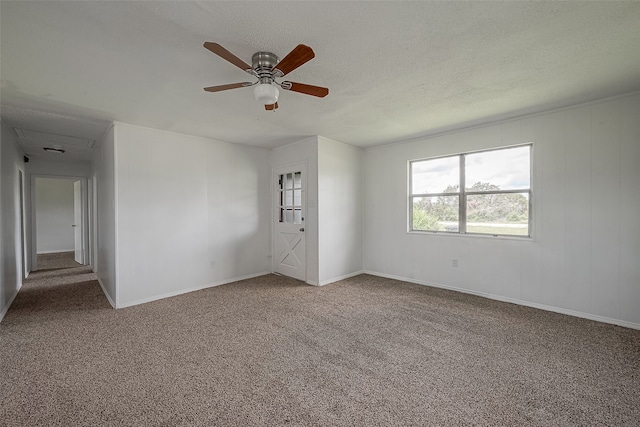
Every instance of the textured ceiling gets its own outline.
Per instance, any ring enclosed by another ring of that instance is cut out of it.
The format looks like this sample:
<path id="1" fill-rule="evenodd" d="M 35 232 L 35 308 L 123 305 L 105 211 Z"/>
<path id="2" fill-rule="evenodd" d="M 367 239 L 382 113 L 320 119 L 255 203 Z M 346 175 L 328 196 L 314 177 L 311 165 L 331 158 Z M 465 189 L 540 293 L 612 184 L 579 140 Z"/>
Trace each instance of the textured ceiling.
<path id="1" fill-rule="evenodd" d="M 1 1 L 1 98 L 3 119 L 9 126 L 93 139 L 97 139 L 113 120 L 267 148 L 282 145 L 309 135 L 320 135 L 359 147 L 367 147 L 640 89 L 640 2 L 160 2 L 9 2 Z M 207 86 L 246 81 L 247 74 L 201 47 L 204 41 L 216 41 L 247 62 L 255 51 L 271 51 L 282 57 L 300 42 L 313 47 L 317 57 L 288 75 L 287 80 L 329 87 L 329 95 L 322 99 L 282 90 L 277 112 L 266 112 L 254 99 L 249 87 L 214 94 L 202 91 Z"/>

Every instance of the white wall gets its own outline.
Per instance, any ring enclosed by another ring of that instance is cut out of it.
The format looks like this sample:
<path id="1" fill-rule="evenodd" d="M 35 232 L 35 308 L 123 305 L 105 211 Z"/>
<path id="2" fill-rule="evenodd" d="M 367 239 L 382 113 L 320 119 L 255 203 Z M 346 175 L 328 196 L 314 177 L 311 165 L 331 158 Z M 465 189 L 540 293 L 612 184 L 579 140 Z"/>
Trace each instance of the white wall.
<path id="1" fill-rule="evenodd" d="M 295 164 L 305 163 L 307 172 L 306 196 L 305 231 L 305 247 L 307 277 L 306 282 L 313 285 L 317 285 L 320 283 L 319 274 L 319 255 L 318 251 L 319 247 L 318 222 L 318 137 L 314 136 L 295 143 L 273 149 L 270 153 L 270 161 L 272 170 Z"/>
<path id="2" fill-rule="evenodd" d="M 123 307 L 262 274 L 269 273 L 270 173 L 268 151 L 261 149 L 119 123 L 115 123 L 115 146 L 116 200 L 117 307 Z"/>
<path id="3" fill-rule="evenodd" d="M 33 176 L 68 177 L 88 177 L 91 173 L 91 162 L 73 161 L 66 161 L 62 158 L 56 161 L 48 160 L 36 157 L 31 157 L 28 165 L 28 173 Z"/>
<path id="4" fill-rule="evenodd" d="M 318 137 L 318 205 L 319 237 L 319 281 L 321 285 L 333 282 L 362 272 L 362 150 L 322 137 Z"/>
<path id="5" fill-rule="evenodd" d="M 35 195 L 36 237 L 38 254 L 70 251 L 74 251 L 74 230 L 72 226 L 74 222 L 74 181 L 69 179 L 45 178 L 35 178 Z"/>
<path id="6" fill-rule="evenodd" d="M 114 151 L 115 145 L 115 130 L 113 125 L 104 135 L 95 149 L 92 167 L 93 171 L 92 175 L 96 183 L 97 204 L 95 214 L 96 220 L 95 260 L 94 271 L 105 294 L 112 306 L 116 307 L 117 295 L 116 266 L 116 234 L 115 211 L 116 198 L 115 187 L 116 180 Z"/>
<path id="7" fill-rule="evenodd" d="M 628 96 L 575 107 L 421 140 L 366 150 L 364 158 L 365 214 L 365 245 L 364 268 L 371 273 L 451 288 L 628 326 L 640 327 L 640 196 L 640 94 L 636 93 Z M 413 159 L 530 142 L 534 142 L 533 153 L 533 240 L 527 240 L 407 233 L 408 190 L 407 185 L 407 162 Z M 459 259 L 459 268 L 451 268 L 453 258 Z"/>
<path id="8" fill-rule="evenodd" d="M 362 272 L 362 150 L 322 137 L 314 136 L 295 143 L 273 149 L 271 153 L 271 168 L 275 169 L 304 162 L 307 166 L 307 183 L 305 223 L 307 283 L 314 285 L 324 285 Z"/>
<path id="9" fill-rule="evenodd" d="M 19 171 L 24 172 L 23 155 L 11 131 L 0 120 L 0 322 L 5 315 L 22 284 L 22 271 L 23 253 L 21 253 L 20 204 L 19 179 Z"/>

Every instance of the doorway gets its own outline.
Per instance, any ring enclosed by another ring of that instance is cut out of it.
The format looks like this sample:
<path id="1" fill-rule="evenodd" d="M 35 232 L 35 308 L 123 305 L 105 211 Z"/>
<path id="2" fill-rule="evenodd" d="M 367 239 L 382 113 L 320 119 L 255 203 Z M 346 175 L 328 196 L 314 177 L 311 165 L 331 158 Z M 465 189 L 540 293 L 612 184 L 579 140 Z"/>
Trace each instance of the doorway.
<path id="1" fill-rule="evenodd" d="M 273 259 L 272 258 L 274 272 L 300 280 L 306 281 L 306 244 L 304 223 L 306 200 L 306 164 L 300 164 L 274 170 L 274 204 L 275 210 L 274 214 Z"/>
<path id="2" fill-rule="evenodd" d="M 41 258 L 47 260 L 47 266 L 62 264 L 67 267 L 87 264 L 88 231 L 87 186 L 87 178 L 77 177 L 32 176 L 32 270 L 47 268 L 37 261 Z"/>

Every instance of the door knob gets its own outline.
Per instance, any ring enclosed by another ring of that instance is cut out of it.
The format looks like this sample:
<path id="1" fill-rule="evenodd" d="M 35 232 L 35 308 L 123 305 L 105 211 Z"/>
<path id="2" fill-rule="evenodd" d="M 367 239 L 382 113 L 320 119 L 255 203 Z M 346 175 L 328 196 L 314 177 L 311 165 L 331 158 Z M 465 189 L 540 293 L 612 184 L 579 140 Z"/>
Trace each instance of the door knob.
<path id="1" fill-rule="evenodd" d="M 304 232 L 305 229 L 304 228 L 300 228 L 299 230 L 300 232 Z"/>

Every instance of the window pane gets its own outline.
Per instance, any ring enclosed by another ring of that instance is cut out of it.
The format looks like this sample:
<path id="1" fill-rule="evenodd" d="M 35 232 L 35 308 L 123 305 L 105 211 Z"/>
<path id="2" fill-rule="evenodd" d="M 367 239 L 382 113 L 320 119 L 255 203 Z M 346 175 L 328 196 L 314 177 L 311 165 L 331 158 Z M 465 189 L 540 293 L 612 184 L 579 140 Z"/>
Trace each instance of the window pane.
<path id="1" fill-rule="evenodd" d="M 295 209 L 294 212 L 294 224 L 301 224 L 302 222 L 302 220 L 301 209 Z"/>
<path id="2" fill-rule="evenodd" d="M 285 221 L 283 222 L 289 223 L 293 223 L 293 213 L 292 209 L 286 209 L 285 212 Z"/>
<path id="3" fill-rule="evenodd" d="M 300 206 L 302 205 L 301 200 L 301 190 L 294 190 L 294 201 L 293 205 L 296 206 Z"/>
<path id="4" fill-rule="evenodd" d="M 286 190 L 285 193 L 285 205 L 288 206 L 293 206 L 293 190 Z"/>
<path id="5" fill-rule="evenodd" d="M 523 146 L 512 148 L 469 154 L 465 155 L 465 186 L 467 191 L 488 191 L 518 189 L 530 189 L 530 146 Z"/>
<path id="6" fill-rule="evenodd" d="M 413 219 L 412 230 L 458 232 L 459 196 L 435 196 L 433 197 L 417 197 L 413 198 Z"/>
<path id="7" fill-rule="evenodd" d="M 512 193 L 510 194 L 494 194 L 472 195 L 467 196 L 467 233 L 476 233 L 500 235 L 508 235 L 529 236 L 528 224 L 529 212 L 529 193 Z"/>
<path id="8" fill-rule="evenodd" d="M 411 162 L 412 184 L 412 194 L 441 193 L 455 193 L 459 192 L 459 156 L 458 156 Z"/>
<path id="9" fill-rule="evenodd" d="M 294 187 L 297 188 L 301 188 L 301 172 L 296 172 L 294 175 Z"/>
<path id="10" fill-rule="evenodd" d="M 286 174 L 285 184 L 285 188 L 290 189 L 293 187 L 293 180 L 292 173 L 287 173 L 289 174 Z"/>

